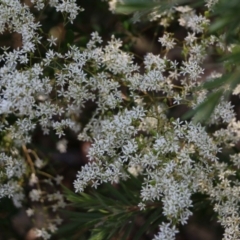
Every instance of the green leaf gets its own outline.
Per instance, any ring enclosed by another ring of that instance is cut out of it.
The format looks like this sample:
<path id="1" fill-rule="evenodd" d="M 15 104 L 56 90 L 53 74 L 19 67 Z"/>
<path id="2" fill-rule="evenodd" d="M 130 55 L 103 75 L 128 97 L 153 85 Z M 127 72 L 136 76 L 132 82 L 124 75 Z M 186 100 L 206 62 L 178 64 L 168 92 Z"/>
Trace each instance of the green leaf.
<path id="1" fill-rule="evenodd" d="M 209 32 L 214 32 L 218 31 L 218 30 L 223 28 L 224 27 L 228 24 L 228 19 L 224 18 L 226 19 L 220 19 L 218 20 L 210 26 L 209 30 L 211 31 Z"/>
<path id="2" fill-rule="evenodd" d="M 170 0 L 172 1 L 166 0 L 162 0 L 161 2 L 157 2 L 152 0 L 124 0 L 122 1 L 117 3 L 116 8 L 116 12 L 118 13 L 125 14 L 129 14 L 133 13 L 137 11 L 143 12 L 143 14 L 146 14 L 154 10 L 160 13 L 170 9 L 175 6 L 179 5 L 180 4 L 189 4 L 196 7 L 198 6 L 202 6 L 203 1 L 201 0 L 197 2 L 193 2 L 190 0 Z"/>
<path id="3" fill-rule="evenodd" d="M 124 232 L 123 230 L 124 234 L 122 238 L 123 239 L 129 239 L 131 233 L 134 227 L 134 222 L 132 221 L 133 222 L 129 222 L 125 227 Z"/>
<path id="4" fill-rule="evenodd" d="M 217 104 L 218 104 L 223 93 L 223 89 L 219 90 L 210 94 L 205 101 L 198 106 L 194 109 L 190 111 L 183 116 L 183 119 L 188 119 L 189 117 L 193 117 L 192 121 L 196 124 L 197 123 L 205 123 L 209 118 L 213 112 Z"/>
<path id="5" fill-rule="evenodd" d="M 66 43 L 72 45 L 74 41 L 74 32 L 70 29 L 68 29 L 66 33 L 65 38 Z"/>
<path id="6" fill-rule="evenodd" d="M 226 84 L 226 83 L 229 79 L 229 75 L 226 74 L 222 76 L 223 77 L 217 78 L 216 79 L 209 81 L 205 81 L 207 82 L 203 83 L 202 87 L 209 90 L 214 89 L 216 89 Z"/>
<path id="7" fill-rule="evenodd" d="M 126 0 L 122 2 L 118 2 L 116 7 L 116 11 L 117 13 L 126 14 L 130 14 L 136 11 L 147 10 L 153 9 L 155 7 L 159 7 L 159 3 L 153 2 L 153 1 L 135 0 Z"/>
<path id="8" fill-rule="evenodd" d="M 150 227 L 151 226 L 159 219 L 161 218 L 162 214 L 162 209 L 160 208 L 158 209 L 154 209 L 150 215 L 146 217 L 148 218 L 147 219 L 143 226 L 141 226 L 136 234 L 133 239 L 134 240 L 139 240 L 141 237 Z"/>
<path id="9" fill-rule="evenodd" d="M 106 232 L 102 231 L 100 232 L 99 232 L 93 235 L 88 239 L 91 240 L 105 240 L 106 238 L 106 234 L 107 236 Z"/>
<path id="10" fill-rule="evenodd" d="M 125 182 L 120 182 L 117 187 L 110 184 L 104 184 L 96 190 L 94 189 L 87 193 L 77 194 L 65 188 L 64 191 L 67 196 L 67 199 L 71 201 L 74 208 L 71 212 L 64 211 L 68 214 L 70 222 L 69 227 L 64 229 L 74 232 L 82 233 L 84 232 L 88 233 L 91 232 L 92 234 L 90 239 L 104 239 L 108 240 L 114 237 L 121 237 L 121 239 L 127 239 L 131 233 L 132 229 L 135 225 L 135 220 L 138 215 L 149 215 L 149 210 L 151 213 L 154 209 L 149 209 L 140 213 L 139 207 L 136 207 L 139 201 L 139 191 L 141 188 L 141 180 L 134 177 L 132 177 Z M 153 220 L 150 214 L 150 223 Z"/>
<path id="11" fill-rule="evenodd" d="M 133 13 L 137 11 L 145 11 L 145 13 L 147 13 L 153 11 L 153 10 L 158 12 L 159 13 L 163 12 L 170 9 L 178 4 L 181 4 L 189 2 L 191 1 L 187 0 L 174 0 L 170 1 L 166 0 L 162 0 L 161 2 L 156 2 L 152 0 L 123 0 L 125 1 L 118 2 L 116 8 L 116 12 L 118 13 L 125 14 L 129 14 Z"/>
<path id="12" fill-rule="evenodd" d="M 122 201 L 122 203 L 126 204 L 130 204 L 126 197 L 124 196 L 126 195 L 123 191 L 123 193 L 111 185 L 110 184 L 106 184 L 106 189 L 110 190 L 108 191 L 110 192 L 114 195 L 112 196 L 115 196 L 117 199 Z"/>
<path id="13" fill-rule="evenodd" d="M 232 51 L 232 53 L 228 54 L 230 55 L 224 56 L 221 60 L 223 61 L 221 62 L 226 61 L 227 61 L 227 63 L 235 64 L 240 62 L 240 46 L 238 45 L 234 47 Z"/>

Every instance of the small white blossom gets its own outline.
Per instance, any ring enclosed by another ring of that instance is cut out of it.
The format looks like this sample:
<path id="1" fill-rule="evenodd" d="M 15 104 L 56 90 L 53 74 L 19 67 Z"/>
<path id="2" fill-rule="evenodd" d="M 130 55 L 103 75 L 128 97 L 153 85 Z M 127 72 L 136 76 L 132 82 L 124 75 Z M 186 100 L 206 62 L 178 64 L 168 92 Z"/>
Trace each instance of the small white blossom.
<path id="1" fill-rule="evenodd" d="M 142 202 L 141 201 L 138 205 L 138 206 L 142 212 L 142 210 L 145 210 L 146 204 L 145 204 Z"/>
<path id="2" fill-rule="evenodd" d="M 56 143 L 56 146 L 57 150 L 61 153 L 65 153 L 67 150 L 67 145 L 68 141 L 64 138 L 60 140 Z"/>
<path id="3" fill-rule="evenodd" d="M 57 175 L 55 178 L 56 184 L 59 185 L 60 185 L 63 179 L 63 176 Z"/>
<path id="4" fill-rule="evenodd" d="M 51 235 L 43 228 L 41 229 L 36 229 L 36 233 L 37 237 L 40 237 L 44 239 L 45 240 L 46 240 L 50 239 Z"/>
<path id="5" fill-rule="evenodd" d="M 33 201 L 39 201 L 41 197 L 42 192 L 40 190 L 34 189 L 30 191 L 29 196 L 32 202 Z"/>
<path id="6" fill-rule="evenodd" d="M 56 46 L 57 38 L 55 38 L 51 35 L 52 36 L 48 39 L 46 40 L 49 41 L 50 45 L 51 48 L 52 45 Z"/>
<path id="7" fill-rule="evenodd" d="M 38 158 L 37 158 L 34 163 L 37 168 L 41 169 L 44 165 L 44 164 L 43 160 L 42 160 Z"/>
<path id="8" fill-rule="evenodd" d="M 176 230 L 176 226 L 174 226 L 176 225 L 172 226 L 171 227 L 169 223 L 163 223 L 158 227 L 160 228 L 160 232 L 158 234 L 154 236 L 153 240 L 175 240 L 175 235 L 180 231 Z"/>
<path id="9" fill-rule="evenodd" d="M 170 50 L 170 49 L 174 48 L 174 47 L 176 43 L 175 43 L 173 38 L 172 37 L 169 33 L 166 33 L 162 36 L 164 37 L 159 38 L 159 39 L 158 41 L 163 45 L 161 46 L 166 47 L 166 50 Z"/>
<path id="10" fill-rule="evenodd" d="M 39 179 L 38 181 L 38 178 L 35 173 L 32 173 L 30 177 L 29 184 L 31 186 L 32 186 L 38 183 Z"/>
<path id="11" fill-rule="evenodd" d="M 26 212 L 29 218 L 30 217 L 34 215 L 34 210 L 30 208 L 26 210 Z"/>

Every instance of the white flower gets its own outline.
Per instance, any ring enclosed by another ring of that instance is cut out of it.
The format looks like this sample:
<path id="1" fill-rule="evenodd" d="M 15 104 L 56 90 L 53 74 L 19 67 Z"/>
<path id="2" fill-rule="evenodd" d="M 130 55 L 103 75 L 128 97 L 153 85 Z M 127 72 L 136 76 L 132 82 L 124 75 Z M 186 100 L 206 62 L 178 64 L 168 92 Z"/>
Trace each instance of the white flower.
<path id="1" fill-rule="evenodd" d="M 140 209 L 140 211 L 145 210 L 146 204 L 142 202 L 141 201 L 138 205 L 138 206 Z"/>
<path id="2" fill-rule="evenodd" d="M 175 8 L 178 12 L 185 13 L 193 10 L 191 7 L 187 6 L 178 6 L 180 7 L 175 7 Z"/>
<path id="3" fill-rule="evenodd" d="M 50 223 L 48 227 L 49 231 L 52 233 L 56 232 L 58 228 L 57 227 L 55 224 Z"/>
<path id="4" fill-rule="evenodd" d="M 235 88 L 233 92 L 233 95 L 239 95 L 240 93 L 240 84 L 238 84 Z"/>
<path id="5" fill-rule="evenodd" d="M 44 239 L 45 240 L 46 240 L 50 239 L 51 235 L 43 228 L 41 229 L 37 229 L 35 230 L 36 232 L 37 237 L 40 237 Z"/>
<path id="6" fill-rule="evenodd" d="M 195 11 L 189 11 L 181 14 L 181 19 L 180 17 L 179 22 L 181 26 L 186 26 L 184 27 L 189 28 L 195 33 L 202 33 L 204 29 L 205 26 L 209 25 L 210 21 L 204 16 L 200 15 L 197 15 L 193 12 Z"/>
<path id="7" fill-rule="evenodd" d="M 42 192 L 40 190 L 34 189 L 30 191 L 29 196 L 31 199 L 31 201 L 39 201 L 41 197 Z"/>
<path id="8" fill-rule="evenodd" d="M 46 40 L 49 41 L 50 45 L 50 48 L 52 45 L 56 46 L 56 43 L 58 39 L 53 37 L 51 34 L 51 37 Z"/>
<path id="9" fill-rule="evenodd" d="M 158 227 L 160 228 L 160 232 L 156 235 L 154 236 L 153 240 L 175 240 L 175 235 L 180 231 L 176 230 L 176 226 L 175 225 L 171 226 L 170 227 L 170 223 L 163 223 Z"/>
<path id="10" fill-rule="evenodd" d="M 1 100 L 0 101 L 0 114 L 9 113 L 10 111 L 10 107 L 11 109 L 12 103 L 10 101 L 3 99 Z"/>
<path id="11" fill-rule="evenodd" d="M 184 60 L 183 65 L 184 66 L 180 69 L 182 70 L 181 73 L 184 77 L 187 73 L 188 74 L 191 80 L 197 80 L 198 77 L 199 79 L 204 72 L 204 69 L 200 67 L 198 63 L 195 61 L 191 61 L 185 62 Z"/>
<path id="12" fill-rule="evenodd" d="M 67 145 L 68 141 L 64 138 L 60 140 L 56 143 L 56 147 L 58 151 L 59 150 L 60 153 L 65 153 L 67 150 Z"/>
<path id="13" fill-rule="evenodd" d="M 128 169 L 127 169 L 129 173 L 136 177 L 141 173 L 142 173 L 143 170 L 141 166 L 140 165 L 137 165 L 133 166 L 128 167 Z"/>
<path id="14" fill-rule="evenodd" d="M 173 104 L 180 104 L 180 102 L 182 99 L 183 98 L 179 96 L 179 94 L 175 96 L 174 99 Z"/>
<path id="15" fill-rule="evenodd" d="M 170 50 L 170 49 L 174 48 L 174 47 L 176 44 L 170 33 L 166 33 L 162 36 L 164 37 L 159 38 L 158 41 L 163 45 L 161 46 L 166 47 L 166 50 Z"/>
<path id="16" fill-rule="evenodd" d="M 190 45 L 194 43 L 197 39 L 197 36 L 196 38 L 195 33 L 192 33 L 188 32 L 188 36 L 184 38 L 186 39 L 185 40 L 186 44 Z"/>
<path id="17" fill-rule="evenodd" d="M 43 160 L 42 160 L 38 158 L 37 158 L 34 163 L 37 168 L 41 169 L 44 165 L 44 164 Z"/>
<path id="18" fill-rule="evenodd" d="M 56 184 L 59 185 L 60 185 L 63 179 L 63 176 L 57 175 L 55 178 Z"/>
<path id="19" fill-rule="evenodd" d="M 217 3 L 218 3 L 219 0 L 205 0 L 206 4 L 205 5 L 211 10 L 213 10 L 214 5 Z"/>
<path id="20" fill-rule="evenodd" d="M 216 124 L 219 120 L 223 122 L 224 123 L 229 123 L 234 119 L 236 114 L 235 113 L 233 109 L 234 107 L 235 106 L 231 105 L 231 102 L 227 102 L 223 100 L 215 107 L 214 111 L 209 120 L 210 124 Z"/>
<path id="21" fill-rule="evenodd" d="M 64 221 L 58 216 L 54 219 L 52 220 L 58 225 L 62 225 L 60 224 Z"/>
<path id="22" fill-rule="evenodd" d="M 31 186 L 32 186 L 38 183 L 38 178 L 35 173 L 32 173 L 30 177 L 29 184 Z"/>
<path id="23" fill-rule="evenodd" d="M 34 210 L 30 208 L 26 210 L 26 212 L 29 218 L 30 217 L 34 215 Z"/>

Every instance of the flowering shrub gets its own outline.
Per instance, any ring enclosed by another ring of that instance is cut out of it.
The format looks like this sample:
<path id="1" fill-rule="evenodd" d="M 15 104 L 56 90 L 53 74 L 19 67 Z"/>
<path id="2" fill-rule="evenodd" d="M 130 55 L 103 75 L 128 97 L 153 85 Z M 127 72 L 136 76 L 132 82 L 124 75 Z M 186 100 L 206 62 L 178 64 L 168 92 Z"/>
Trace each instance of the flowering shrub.
<path id="1" fill-rule="evenodd" d="M 186 224 L 194 209 L 192 196 L 197 193 L 205 194 L 211 202 L 221 224 L 225 230 L 223 239 L 239 239 L 239 196 L 240 192 L 238 174 L 238 169 L 240 165 L 238 152 L 230 154 L 228 161 L 219 161 L 222 150 L 231 149 L 239 142 L 239 126 L 233 106 L 227 97 L 231 90 L 235 95 L 239 95 L 239 86 L 226 82 L 213 89 L 202 88 L 203 82 L 210 84 L 221 78 L 225 66 L 205 72 L 210 51 L 223 55 L 232 51 L 235 46 L 226 44 L 223 35 L 211 35 L 209 31 L 211 21 L 207 14 L 200 14 L 189 6 L 173 6 L 160 14 L 153 11 L 147 15 L 150 21 L 158 21 L 165 29 L 164 33 L 158 38 L 160 54 L 146 53 L 141 63 L 137 63 L 132 53 L 121 50 L 123 42 L 113 36 L 105 45 L 97 32 L 92 32 L 90 40 L 84 49 L 70 44 L 67 50 L 57 50 L 58 40 L 52 35 L 47 38 L 35 16 L 27 5 L 15 0 L 0 0 L 0 31 L 21 34 L 22 44 L 19 48 L 13 49 L 2 47 L 0 75 L 0 107 L 1 121 L 0 128 L 3 141 L 1 145 L 0 176 L 0 198 L 8 197 L 12 199 L 16 207 L 21 207 L 25 198 L 45 204 L 54 212 L 67 204 L 59 191 L 49 194 L 38 178 L 38 174 L 44 174 L 40 169 L 48 163 L 39 158 L 38 152 L 27 147 L 31 142 L 34 129 L 39 126 L 46 135 L 52 129 L 60 137 L 65 136 L 65 129 L 70 129 L 77 133 L 79 140 L 91 142 L 87 157 L 90 161 L 80 169 L 73 184 L 76 193 L 83 192 L 88 185 L 95 188 L 104 183 L 119 183 L 128 179 L 133 175 L 141 180 L 140 200 L 137 207 L 138 211 L 147 211 L 154 202 L 161 202 L 161 216 L 165 217 L 153 239 L 158 240 L 174 239 L 180 225 Z M 64 16 L 64 24 L 71 23 L 82 10 L 73 0 L 67 1 L 52 0 L 48 1 L 31 1 L 36 11 L 43 11 L 47 7 L 53 7 Z M 195 109 L 195 115 L 190 121 L 170 117 L 170 109 L 182 105 Z M 36 230 L 37 236 L 48 240 L 62 220 L 57 216 L 48 220 L 44 228 Z M 89 101 L 94 102 L 96 106 L 92 116 L 85 125 L 81 126 L 79 115 Z M 186 36 L 181 40 L 177 39 L 174 33 L 168 32 L 167 27 L 175 18 L 186 31 Z M 209 98 L 217 104 L 210 117 L 205 119 L 205 125 L 200 123 L 203 106 L 209 103 Z M 61 183 L 62 176 L 51 176 L 45 173 L 50 178 L 43 183 L 53 188 Z M 180 62 L 170 57 L 170 52 L 180 47 L 184 59 Z M 32 188 L 26 197 L 23 187 L 25 178 L 30 178 L 29 183 Z M 217 1 L 206 1 L 206 10 L 211 11 Z M 110 10 L 115 11 L 116 1 L 110 1 Z M 134 14 L 134 21 L 141 18 L 141 11 Z M 39 47 L 45 47 L 46 51 L 43 56 L 39 51 Z M 34 215 L 34 210 L 30 208 L 27 212 L 28 216 Z M 217 126 L 212 131 L 208 130 L 211 125 Z M 59 143 L 59 149 L 61 144 L 66 145 L 66 141 Z"/>

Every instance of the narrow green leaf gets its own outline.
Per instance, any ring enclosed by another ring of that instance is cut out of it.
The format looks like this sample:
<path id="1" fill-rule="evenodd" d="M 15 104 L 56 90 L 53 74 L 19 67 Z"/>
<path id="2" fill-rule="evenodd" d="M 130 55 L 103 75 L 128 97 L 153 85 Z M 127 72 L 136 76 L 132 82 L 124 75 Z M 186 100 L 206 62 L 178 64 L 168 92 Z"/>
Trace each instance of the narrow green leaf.
<path id="1" fill-rule="evenodd" d="M 89 239 L 90 240 L 106 240 L 106 234 L 107 236 L 106 232 L 102 231 L 100 232 L 98 232 L 92 235 Z"/>
<path id="2" fill-rule="evenodd" d="M 134 221 L 130 222 L 125 226 L 125 229 L 124 234 L 122 239 L 131 239 L 129 238 L 132 231 L 133 231 L 134 225 Z"/>
<path id="3" fill-rule="evenodd" d="M 224 90 L 222 89 L 220 90 L 219 90 L 210 94 L 205 101 L 198 106 L 194 109 L 186 113 L 183 117 L 183 119 L 188 119 L 189 117 L 193 117 L 192 121 L 195 123 L 204 123 L 208 120 L 212 113 L 213 113 L 214 109 L 219 102 Z"/>
<path id="4" fill-rule="evenodd" d="M 65 37 L 65 39 L 66 43 L 72 45 L 74 41 L 74 32 L 70 29 L 68 30 L 67 31 Z"/>
<path id="5" fill-rule="evenodd" d="M 130 14 L 136 11 L 147 10 L 153 9 L 155 7 L 159 7 L 159 3 L 154 2 L 150 0 L 146 1 L 142 0 L 126 0 L 122 2 L 118 2 L 116 7 L 116 11 L 117 13 L 126 14 Z"/>
<path id="6" fill-rule="evenodd" d="M 214 32 L 218 31 L 218 30 L 223 28 L 224 27 L 228 24 L 228 20 L 225 18 L 223 19 L 218 19 L 218 21 L 216 21 L 212 24 L 211 24 L 210 28 L 210 32 Z"/>
<path id="7" fill-rule="evenodd" d="M 144 233 L 145 233 L 148 228 L 149 230 L 149 227 L 153 225 L 154 222 L 162 216 L 161 211 L 162 213 L 162 209 L 154 209 L 152 213 L 148 217 L 147 215 L 147 219 L 143 226 L 141 226 L 141 227 L 136 234 L 133 239 L 134 240 L 139 240 Z"/>
<path id="8" fill-rule="evenodd" d="M 125 196 L 126 194 L 124 191 L 123 194 L 117 189 L 110 184 L 106 184 L 106 188 L 110 191 L 109 192 L 113 194 L 113 196 L 119 200 L 120 200 L 125 204 L 130 204 L 130 203 Z"/>
<path id="9" fill-rule="evenodd" d="M 226 74 L 222 76 L 222 77 L 214 79 L 215 80 L 210 81 L 206 81 L 202 86 L 203 88 L 211 90 L 212 89 L 216 89 L 225 84 L 226 84 L 226 83 L 229 79 L 229 75 Z"/>

